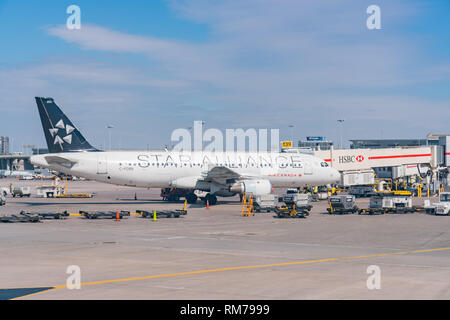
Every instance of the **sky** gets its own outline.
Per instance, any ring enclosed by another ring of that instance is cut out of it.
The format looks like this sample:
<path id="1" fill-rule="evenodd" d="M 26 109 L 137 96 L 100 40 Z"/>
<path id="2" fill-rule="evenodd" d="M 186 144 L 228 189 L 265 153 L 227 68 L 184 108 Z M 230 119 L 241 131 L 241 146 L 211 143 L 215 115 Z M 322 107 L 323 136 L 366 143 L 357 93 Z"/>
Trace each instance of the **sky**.
<path id="1" fill-rule="evenodd" d="M 46 147 L 34 96 L 52 97 L 93 146 L 105 148 L 109 145 L 107 125 L 111 125 L 112 147 L 134 149 L 160 148 L 169 145 L 172 131 L 178 128 L 191 128 L 195 120 L 205 120 L 205 129 L 216 128 L 220 129 L 255 128 L 279 129 L 281 139 L 289 139 L 292 130 L 295 138 L 304 140 L 306 136 L 324 136 L 338 144 L 340 133 L 337 120 L 344 119 L 342 134 L 347 146 L 349 139 L 392 138 L 423 138 L 429 133 L 450 133 L 450 0 L 358 0 L 352 1 L 330 0 L 161 0 L 143 1 L 70 0 L 10 1 L 0 0 L 0 136 L 10 136 L 12 151 L 25 151 L 23 145 Z M 81 30 L 70 30 L 66 27 L 67 9 L 72 4 L 81 8 Z M 365 9 L 374 4 L 381 9 L 381 30 L 369 30 L 365 23 L 370 16 Z"/>

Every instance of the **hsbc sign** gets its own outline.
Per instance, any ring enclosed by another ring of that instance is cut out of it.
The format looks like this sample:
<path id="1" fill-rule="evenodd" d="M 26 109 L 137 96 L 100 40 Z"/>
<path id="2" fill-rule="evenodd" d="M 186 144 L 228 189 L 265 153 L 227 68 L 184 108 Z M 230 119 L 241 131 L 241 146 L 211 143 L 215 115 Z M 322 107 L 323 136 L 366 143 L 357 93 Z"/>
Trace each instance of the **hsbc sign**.
<path id="1" fill-rule="evenodd" d="M 404 165 L 433 164 L 437 160 L 435 147 L 430 147 L 407 148 L 392 148 L 370 149 L 342 149 L 320 150 L 314 151 L 314 155 L 326 161 L 337 170 L 342 171 L 363 170 L 381 167 L 392 167 Z M 447 166 L 450 166 L 450 136 L 449 139 L 446 153 L 448 153 L 447 158 Z"/>
<path id="2" fill-rule="evenodd" d="M 357 155 L 359 156 L 341 156 L 337 159 L 339 159 L 339 163 L 342 164 L 351 163 L 360 162 L 360 163 L 364 161 L 365 159 L 365 157 L 361 155 Z"/>

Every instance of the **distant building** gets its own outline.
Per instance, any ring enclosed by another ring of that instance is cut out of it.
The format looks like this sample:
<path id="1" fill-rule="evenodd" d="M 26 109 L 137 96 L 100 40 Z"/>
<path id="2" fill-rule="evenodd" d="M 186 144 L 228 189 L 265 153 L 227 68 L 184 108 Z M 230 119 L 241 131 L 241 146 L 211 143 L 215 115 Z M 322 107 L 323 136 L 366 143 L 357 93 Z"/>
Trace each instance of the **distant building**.
<path id="1" fill-rule="evenodd" d="M 0 155 L 4 155 L 9 154 L 9 138 L 7 137 L 0 136 Z"/>
<path id="2" fill-rule="evenodd" d="M 332 145 L 333 147 L 333 142 L 329 141 L 326 140 L 325 137 L 306 137 L 306 141 L 299 141 L 298 143 L 298 147 L 301 148 L 309 148 L 313 150 L 329 150 Z"/>
<path id="3" fill-rule="evenodd" d="M 351 149 L 374 149 L 387 148 L 408 147 L 414 147 L 427 146 L 427 139 L 366 139 L 363 140 L 349 140 L 353 143 L 350 146 Z"/>
<path id="4" fill-rule="evenodd" d="M 429 134 L 426 139 L 366 139 L 350 140 L 352 143 L 350 147 L 352 149 L 373 149 L 386 148 L 409 147 L 432 146 L 438 146 L 440 137 L 450 136 L 446 134 Z"/>
<path id="5" fill-rule="evenodd" d="M 48 149 L 46 148 L 32 148 L 32 154 L 34 155 L 45 154 L 49 153 Z"/>

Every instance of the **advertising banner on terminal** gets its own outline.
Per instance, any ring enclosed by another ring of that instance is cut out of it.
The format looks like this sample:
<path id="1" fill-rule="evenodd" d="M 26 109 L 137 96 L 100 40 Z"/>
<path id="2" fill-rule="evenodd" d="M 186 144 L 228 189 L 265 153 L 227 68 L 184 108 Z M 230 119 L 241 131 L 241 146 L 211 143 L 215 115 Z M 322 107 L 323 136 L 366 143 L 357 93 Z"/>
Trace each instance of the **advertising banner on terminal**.
<path id="1" fill-rule="evenodd" d="M 310 137 L 306 137 L 307 141 L 324 141 L 324 137 L 314 136 L 308 136 Z"/>
<path id="2" fill-rule="evenodd" d="M 419 147 L 417 148 L 397 148 L 375 149 L 353 149 L 325 150 L 315 151 L 314 154 L 328 163 L 333 167 L 340 171 L 363 170 L 380 167 L 388 167 L 399 166 L 407 164 L 416 164 L 433 163 L 433 154 L 432 147 Z"/>

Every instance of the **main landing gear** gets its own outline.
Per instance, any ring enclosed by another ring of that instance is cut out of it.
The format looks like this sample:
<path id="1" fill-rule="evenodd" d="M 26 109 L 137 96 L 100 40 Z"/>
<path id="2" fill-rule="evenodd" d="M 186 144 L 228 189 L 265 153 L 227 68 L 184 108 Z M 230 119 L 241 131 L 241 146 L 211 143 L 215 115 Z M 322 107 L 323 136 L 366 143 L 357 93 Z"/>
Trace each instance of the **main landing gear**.
<path id="1" fill-rule="evenodd" d="M 217 202 L 217 197 L 214 195 L 212 195 L 208 193 L 204 199 L 203 200 L 205 204 L 206 205 L 209 200 L 209 205 L 215 205 Z"/>

